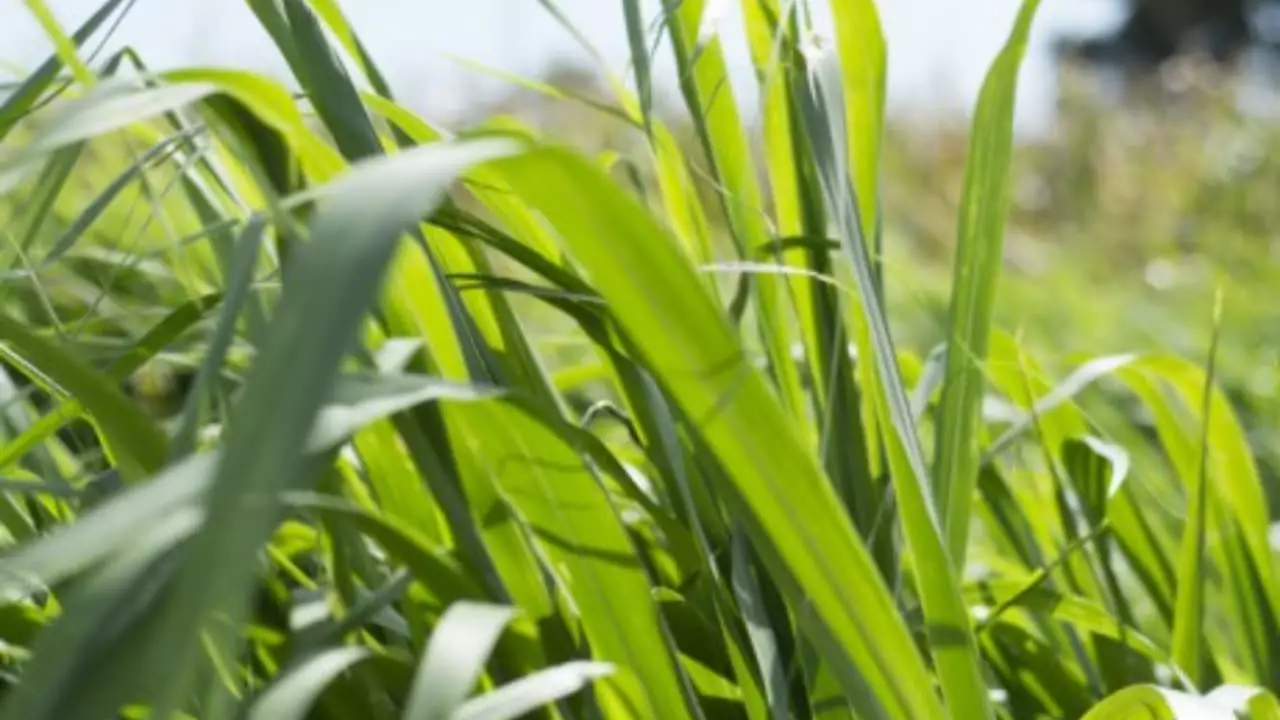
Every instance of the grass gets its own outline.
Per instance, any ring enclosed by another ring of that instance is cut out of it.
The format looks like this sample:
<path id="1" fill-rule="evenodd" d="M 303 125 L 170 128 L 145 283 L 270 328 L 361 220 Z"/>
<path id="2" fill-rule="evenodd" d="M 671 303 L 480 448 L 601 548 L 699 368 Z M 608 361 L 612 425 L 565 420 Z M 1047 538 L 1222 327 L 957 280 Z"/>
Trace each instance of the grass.
<path id="1" fill-rule="evenodd" d="M 619 140 L 602 153 L 550 138 L 511 115 L 497 113 L 450 134 L 401 106 L 332 0 L 248 0 L 302 92 L 253 73 L 211 67 L 151 73 L 132 52 L 96 58 L 89 40 L 128 7 L 116 0 L 68 35 L 32 0 L 58 51 L 0 106 L 0 213 L 5 233 L 0 335 L 5 400 L 0 437 L 4 675 L 0 720 L 81 717 L 313 718 L 962 718 L 1280 716 L 1280 588 L 1268 496 L 1265 398 L 1242 404 L 1261 365 L 1247 353 L 1233 288 L 1212 311 L 1196 286 L 1141 302 L 1112 282 L 1066 309 L 1060 289 L 1116 277 L 1169 248 L 1139 243 L 1093 257 L 1117 233 L 1155 242 L 1171 229 L 1162 198 L 1198 197 L 1194 222 L 1264 239 L 1272 224 L 1258 205 L 1206 170 L 1128 178 L 1124 124 L 1018 149 L 1011 132 L 1019 66 L 1038 3 L 1028 0 L 995 57 L 967 130 L 946 137 L 948 165 L 906 142 L 884 111 L 885 48 L 871 0 L 833 3 L 834 44 L 811 37 L 802 2 L 747 2 L 744 31 L 758 72 L 763 123 L 747 124 L 724 81 L 719 37 L 703 32 L 704 2 L 685 0 L 653 24 L 636 1 L 621 3 L 636 61 L 580 111 L 609 119 Z M 682 78 L 679 115 L 660 111 L 649 92 L 652 47 L 673 53 Z M 1131 345 L 1132 327 L 1159 310 L 1179 332 L 1171 352 Z M 1265 283 L 1257 248 L 1210 256 Z M 1169 129 L 1160 154 L 1197 145 L 1192 122 Z M 1005 266 L 1029 247 L 1045 270 Z M 1112 193 L 1147 193 L 1141 213 Z M 1084 145 L 1103 155 L 1103 173 L 1080 156 Z M 1027 202 L 1029 178 L 1051 199 Z M 576 93 L 541 87 L 573 106 Z"/>

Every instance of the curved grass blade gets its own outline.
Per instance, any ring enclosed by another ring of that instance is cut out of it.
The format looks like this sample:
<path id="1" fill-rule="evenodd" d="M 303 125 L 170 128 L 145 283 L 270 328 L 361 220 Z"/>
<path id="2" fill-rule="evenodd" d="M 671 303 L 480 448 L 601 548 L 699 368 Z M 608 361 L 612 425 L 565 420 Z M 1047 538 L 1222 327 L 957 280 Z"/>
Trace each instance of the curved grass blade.
<path id="1" fill-rule="evenodd" d="M 526 716 L 530 712 L 544 705 L 567 697 L 579 691 L 593 680 L 607 676 L 613 672 L 613 666 L 606 663 L 579 661 L 564 664 L 534 673 L 528 676 L 512 682 L 484 695 L 470 699 L 461 705 L 453 716 L 451 720 L 509 720 Z"/>
<path id="2" fill-rule="evenodd" d="M 313 449 L 333 446 L 339 443 L 355 428 L 363 427 L 377 419 L 385 418 L 418 405 L 434 400 L 481 400 L 499 397 L 505 391 L 476 385 L 465 385 L 429 377 L 413 375 L 371 375 L 347 374 L 339 377 L 334 389 L 333 396 L 317 415 L 308 446 Z"/>
<path id="3" fill-rule="evenodd" d="M 984 629 L 989 630 L 1001 624 L 1020 625 L 1031 631 L 1035 625 L 1013 615 L 1010 610 L 1019 609 L 1051 618 L 1086 633 L 1091 633 L 1117 641 L 1157 663 L 1169 663 L 1168 651 L 1155 641 L 1134 628 L 1121 623 L 1105 608 L 1086 598 L 1053 588 L 1032 577 L 1025 579 L 1002 579 L 976 582 L 965 588 L 966 600 L 975 607 L 983 607 Z"/>
<path id="4" fill-rule="evenodd" d="M 42 123 L 42 130 L 16 153 L 0 162 L 0 172 L 8 165 L 21 165 L 72 144 L 94 138 L 192 105 L 217 91 L 213 84 L 196 82 L 170 85 L 146 86 L 121 78 L 114 78 L 96 86 L 79 97 L 56 104 L 48 109 Z"/>
<path id="5" fill-rule="evenodd" d="M 335 648 L 318 653 L 286 672 L 278 679 L 253 703 L 247 714 L 248 720 L 304 720 L 311 716 L 311 707 L 332 680 L 358 663 L 371 657 L 370 649 L 361 646 Z"/>
<path id="6" fill-rule="evenodd" d="M 33 647 L 33 658 L 15 692 L 6 694 L 2 715 L 7 720 L 51 720 L 64 717 L 103 717 L 109 715 L 127 695 L 154 681 L 156 676 L 138 672 L 138 652 L 121 657 L 120 646 L 138 637 L 132 630 L 151 612 L 169 577 L 166 554 L 198 525 L 202 516 L 196 507 L 189 506 L 146 519 L 147 523 L 132 528 L 132 537 L 71 587 L 59 594 L 61 616 L 40 635 Z"/>
<path id="7" fill-rule="evenodd" d="M 452 720 L 483 674 L 484 666 L 504 629 L 516 616 L 512 607 L 465 601 L 453 604 L 444 614 L 434 630 L 416 674 L 404 715 L 405 720 Z"/>
<path id="8" fill-rule="evenodd" d="M 701 146 L 709 163 L 709 174 L 717 190 L 718 198 L 739 258 L 751 257 L 753 249 L 771 240 L 763 212 L 763 204 L 753 157 L 734 97 L 720 38 L 701 38 L 706 0 L 685 0 L 664 7 L 663 11 L 675 57 L 682 92 Z M 753 298 L 758 304 L 756 322 L 761 346 L 769 361 L 770 375 L 787 411 L 800 423 L 806 418 L 798 370 L 790 355 L 790 334 L 782 301 L 786 281 L 767 279 L 753 285 Z"/>
<path id="9" fill-rule="evenodd" d="M 1204 697 L 1151 685 L 1135 685 L 1113 694 L 1092 708 L 1081 720 L 1198 720 L 1202 718 L 1235 717 L 1244 720 L 1270 720 L 1274 715 L 1274 696 L 1266 689 L 1229 687 L 1226 691 L 1218 690 Z"/>
<path id="10" fill-rule="evenodd" d="M 1084 390 L 1103 378 L 1110 376 L 1138 359 L 1137 355 L 1125 354 L 1097 358 L 1083 364 L 1036 401 L 1028 413 L 1021 419 L 1015 422 L 987 446 L 980 463 L 986 465 L 993 461 L 996 456 L 1008 448 L 1020 437 L 1033 428 L 1037 416 L 1043 416 L 1066 403 L 1070 402 Z"/>

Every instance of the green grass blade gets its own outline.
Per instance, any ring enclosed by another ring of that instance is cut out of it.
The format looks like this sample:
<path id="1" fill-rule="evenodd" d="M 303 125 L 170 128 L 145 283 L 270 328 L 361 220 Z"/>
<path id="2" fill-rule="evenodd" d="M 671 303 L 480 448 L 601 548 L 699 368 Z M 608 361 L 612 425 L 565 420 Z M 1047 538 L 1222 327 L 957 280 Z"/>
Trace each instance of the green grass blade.
<path id="1" fill-rule="evenodd" d="M 357 168 L 328 186 L 312 227 L 313 237 L 293 254 L 293 272 L 271 326 L 273 331 L 258 356 L 226 439 L 226 451 L 208 500 L 208 519 L 190 547 L 162 625 L 167 643 L 151 649 L 155 670 L 163 669 L 173 680 L 156 704 L 163 714 L 182 706 L 192 684 L 198 649 L 197 638 L 190 633 L 213 611 L 225 612 L 235 622 L 242 616 L 255 567 L 248 560 L 267 537 L 274 523 L 274 504 L 260 500 L 305 481 L 302 454 L 312 423 L 334 383 L 342 359 L 350 349 L 366 313 L 374 303 L 400 238 L 439 202 L 456 176 L 477 161 L 513 151 L 506 142 L 485 141 L 469 144 L 445 145 L 408 152 Z"/>
<path id="2" fill-rule="evenodd" d="M 466 701 L 452 717 L 456 720 L 511 720 L 521 717 L 545 704 L 559 700 L 578 692 L 593 680 L 609 675 L 614 670 L 610 664 L 579 661 L 564 664 L 537 672 L 501 687 L 489 693 Z"/>
<path id="3" fill-rule="evenodd" d="M 331 681 L 337 676 L 370 657 L 370 650 L 361 646 L 335 648 L 318 653 L 286 672 L 257 699 L 247 713 L 248 720 L 303 720 L 311 716 L 312 706 Z"/>
<path id="4" fill-rule="evenodd" d="M 614 664 L 619 670 L 609 681 L 640 713 L 659 712 L 670 718 L 697 717 L 666 637 L 668 631 L 660 620 L 650 583 L 613 500 L 604 491 L 599 478 L 555 432 L 552 418 L 539 419 L 530 403 L 521 403 L 518 407 L 478 406 L 455 408 L 481 452 L 482 471 L 493 478 L 545 558 L 546 569 L 562 592 L 572 599 L 594 659 Z"/>
<path id="5" fill-rule="evenodd" d="M 441 551 L 424 542 L 419 529 L 402 524 L 394 519 L 327 495 L 294 492 L 283 495 L 281 499 L 286 506 L 316 513 L 330 523 L 346 525 L 377 543 L 393 558 L 404 565 L 430 594 L 433 599 L 443 605 L 464 599 L 477 600 L 483 598 L 479 584 L 474 581 L 470 569 L 462 567 Z"/>
<path id="6" fill-rule="evenodd" d="M 58 103 L 47 109 L 42 119 L 42 131 L 34 136 L 10 162 L 28 161 L 72 144 L 101 136 L 189 106 L 208 96 L 217 89 L 211 84 L 197 82 L 169 85 L 143 86 L 120 79 L 96 86 L 79 97 Z"/>
<path id="7" fill-rule="evenodd" d="M 889 420 L 885 441 L 904 534 L 913 559 L 913 568 L 931 642 L 930 646 L 950 713 L 982 719 L 992 714 L 981 672 L 976 641 L 960 593 L 959 581 L 944 541 L 943 530 L 928 482 L 927 468 L 885 313 L 877 293 L 868 248 L 863 240 L 856 191 L 840 158 L 845 157 L 840 84 L 832 79 L 833 71 L 829 55 L 816 57 L 802 115 L 817 157 L 824 196 L 856 279 L 865 324 L 870 335 L 879 384 L 870 391 L 876 393 L 878 414 Z"/>
<path id="8" fill-rule="evenodd" d="M 876 3 L 869 0 L 829 1 L 834 21 L 835 39 L 844 86 L 848 140 L 846 146 L 854 184 L 858 191 L 864 238 L 876 238 L 880 219 L 881 187 L 881 149 L 885 111 L 887 53 Z"/>
<path id="9" fill-rule="evenodd" d="M 1194 695 L 1151 685 L 1135 685 L 1115 693 L 1093 707 L 1081 720 L 1193 720 L 1197 718 L 1236 717 L 1245 720 L 1270 720 L 1275 714 L 1275 697 L 1267 689 L 1224 686 L 1205 696 Z"/>
<path id="10" fill-rule="evenodd" d="M 1212 337 L 1210 346 L 1201 413 L 1202 428 L 1199 469 L 1188 490 L 1188 509 L 1179 552 L 1177 591 L 1173 631 L 1172 659 L 1195 685 L 1200 685 L 1204 678 L 1204 660 L 1203 645 L 1205 538 L 1208 507 L 1212 499 L 1208 497 L 1209 431 L 1211 424 L 1212 395 L 1221 326 L 1222 299 L 1220 293 L 1215 302 Z"/>
<path id="11" fill-rule="evenodd" d="M 227 353 L 234 339 L 238 317 L 249 292 L 266 230 L 265 221 L 259 218 L 251 218 L 236 239 L 231 268 L 226 279 L 225 297 L 219 311 L 219 319 L 207 347 L 188 396 L 181 422 L 174 437 L 172 452 L 181 456 L 194 450 L 200 425 L 209 400 L 210 389 L 222 368 Z"/>
<path id="12" fill-rule="evenodd" d="M 450 607 L 441 618 L 433 633 L 417 672 L 404 714 L 405 720 L 447 720 L 454 718 L 483 673 L 484 666 L 504 629 L 515 618 L 515 611 L 511 607 L 461 601 Z"/>
<path id="13" fill-rule="evenodd" d="M 652 92 L 651 61 L 645 34 L 644 23 L 639 0 L 622 0 L 626 31 L 635 81 L 639 111 L 646 134 L 652 137 Z"/>
<path id="14" fill-rule="evenodd" d="M 734 533 L 731 550 L 733 587 L 750 638 L 756 661 L 764 680 L 764 687 L 771 717 L 776 718 L 787 717 L 791 712 L 790 690 L 783 661 L 779 651 L 777 634 L 769 619 L 761 588 L 749 555 L 748 540 L 740 533 Z"/>
<path id="15" fill-rule="evenodd" d="M 755 249 L 771 240 L 765 219 L 755 163 L 734 96 L 719 35 L 702 36 L 705 0 L 686 0 L 664 9 L 683 95 L 709 165 L 708 169 L 739 258 L 749 258 Z M 790 353 L 790 335 L 783 300 L 786 281 L 768 278 L 752 287 L 758 308 L 756 317 L 762 350 L 769 359 L 770 373 L 784 405 L 798 422 L 806 419 L 798 372 Z"/>
<path id="16" fill-rule="evenodd" d="M 142 177 L 152 164 L 158 165 L 167 160 L 180 150 L 180 144 L 194 136 L 196 132 L 184 132 L 171 136 L 149 149 L 108 184 L 70 224 L 47 252 L 41 260 L 41 265 L 48 266 L 70 251 L 89 229 L 130 184 Z"/>
<path id="17" fill-rule="evenodd" d="M 982 365 L 986 358 L 999 275 L 1003 260 L 1004 223 L 1008 205 L 1014 107 L 1018 76 L 1039 0 L 1024 0 L 1009 38 L 987 75 L 975 110 L 969 157 L 966 164 L 950 310 L 946 362 L 946 378 L 943 385 L 934 470 L 934 488 L 954 569 L 963 569 L 969 536 L 969 523 L 979 458 L 979 424 L 983 386 Z"/>
<path id="18" fill-rule="evenodd" d="M 78 53 L 78 43 L 67 36 L 48 6 L 43 0 L 24 0 L 27 7 L 40 24 L 41 28 L 54 45 L 55 52 L 62 64 L 69 68 L 77 81 L 85 87 L 92 87 L 97 81 L 97 77 L 82 61 Z"/>
<path id="19" fill-rule="evenodd" d="M 429 401 L 450 400 L 476 401 L 498 397 L 503 391 L 498 388 L 461 384 L 436 378 L 410 374 L 387 374 L 379 375 L 347 374 L 339 377 L 330 399 L 317 415 L 308 444 L 311 449 L 316 450 L 335 446 L 344 441 L 354 428 L 361 428 L 378 419 L 388 417 Z"/>
<path id="20" fill-rule="evenodd" d="M 12 551 L 0 564 L 0 586 L 8 593 L 28 592 L 32 580 L 47 585 L 56 585 L 102 562 L 118 549 L 134 541 L 158 518 L 180 511 L 192 504 L 206 486 L 217 458 L 209 455 L 189 456 L 164 470 L 149 482 L 128 488 L 76 522 Z"/>
<path id="21" fill-rule="evenodd" d="M 1206 386 L 1204 370 L 1194 363 L 1172 357 L 1147 357 L 1118 372 L 1117 378 L 1139 398 L 1151 416 L 1161 446 L 1184 489 L 1195 489 L 1202 459 L 1196 450 L 1206 440 L 1196 433 L 1207 426 L 1208 458 L 1207 476 L 1215 492 L 1206 496 L 1206 552 L 1217 572 L 1208 575 L 1204 609 L 1216 617 L 1202 625 L 1209 654 L 1228 679 L 1257 684 L 1269 678 L 1276 646 L 1274 642 L 1277 613 L 1276 575 L 1267 534 L 1267 503 L 1260 476 L 1235 411 L 1220 389 L 1209 384 L 1211 418 L 1200 415 Z"/>
<path id="22" fill-rule="evenodd" d="M 635 202 L 621 193 L 594 166 L 568 151 L 542 148 L 519 159 L 498 162 L 515 190 L 557 229 L 566 248 L 583 266 L 650 368 L 729 473 L 730 486 L 721 490 L 738 496 L 754 530 L 752 541 L 768 559 L 772 576 L 785 587 L 789 601 L 813 611 L 799 614 L 801 622 L 832 665 L 841 669 L 846 689 L 868 716 L 938 717 L 942 711 L 930 688 L 931 680 L 879 574 L 798 432 L 763 379 L 747 361 L 726 319 L 673 239 L 663 233 Z M 846 602 L 847 588 L 860 587 L 859 603 Z M 615 239 L 605 246 L 597 241 L 603 231 Z"/>
<path id="23" fill-rule="evenodd" d="M 51 720 L 62 717 L 102 717 L 111 713 L 127 695 L 156 678 L 137 672 L 138 654 L 119 656 L 113 651 L 139 636 L 131 631 L 150 611 L 167 575 L 163 555 L 201 521 L 198 509 L 189 506 L 180 511 L 147 518 L 144 525 L 133 528 L 133 538 L 70 589 L 60 593 L 61 617 L 37 638 L 33 651 L 34 657 L 15 693 L 6 694 L 2 715 L 7 720 Z"/>
<path id="24" fill-rule="evenodd" d="M 34 108 L 52 85 L 58 74 L 64 67 L 60 54 L 55 52 L 30 74 L 17 89 L 12 92 L 0 106 L 0 139 L 5 138 L 13 128 L 17 124 Z M 77 46 L 82 44 L 122 6 L 127 3 L 131 4 L 133 0 L 107 0 L 73 33 L 70 39 Z"/>
<path id="25" fill-rule="evenodd" d="M 18 246 L 24 254 L 30 252 L 39 232 L 50 217 L 59 196 L 65 187 L 77 163 L 82 156 L 85 146 L 81 143 L 64 148 L 52 154 L 46 167 L 40 174 L 38 184 L 26 202 L 27 208 L 23 215 L 26 220 L 25 227 L 18 235 Z"/>

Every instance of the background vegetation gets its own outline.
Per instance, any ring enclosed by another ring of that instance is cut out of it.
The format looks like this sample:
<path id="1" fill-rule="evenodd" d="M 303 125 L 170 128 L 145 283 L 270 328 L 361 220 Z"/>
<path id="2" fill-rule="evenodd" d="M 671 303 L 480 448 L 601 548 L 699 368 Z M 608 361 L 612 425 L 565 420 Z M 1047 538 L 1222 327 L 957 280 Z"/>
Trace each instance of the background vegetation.
<path id="1" fill-rule="evenodd" d="M 450 134 L 399 105 L 338 5 L 328 0 L 248 0 L 294 74 L 289 84 L 233 69 L 199 68 L 153 73 L 130 51 L 104 57 L 93 48 L 129 2 L 112 0 L 67 35 L 38 0 L 28 2 L 59 50 L 0 104 L 0 342 L 0 474 L 3 718 L 201 717 L 208 718 L 803 717 L 1280 717 L 1280 580 L 1277 576 L 1277 312 L 1271 303 L 1277 129 L 1234 105 L 1234 77 L 1181 60 L 1118 103 L 1068 75 L 1056 133 L 1015 145 L 1011 130 L 1018 69 L 1037 2 L 1027 1 L 968 121 L 886 117 L 883 43 L 872 1 L 832 2 L 836 36 L 813 38 L 802 2 L 744 1 L 747 33 L 761 84 L 761 125 L 739 115 L 702 2 L 686 0 L 655 19 L 622 1 L 634 54 L 631 77 L 550 77 Z M 661 37 L 681 72 L 680 98 L 662 107 L 651 97 L 650 54 Z"/>

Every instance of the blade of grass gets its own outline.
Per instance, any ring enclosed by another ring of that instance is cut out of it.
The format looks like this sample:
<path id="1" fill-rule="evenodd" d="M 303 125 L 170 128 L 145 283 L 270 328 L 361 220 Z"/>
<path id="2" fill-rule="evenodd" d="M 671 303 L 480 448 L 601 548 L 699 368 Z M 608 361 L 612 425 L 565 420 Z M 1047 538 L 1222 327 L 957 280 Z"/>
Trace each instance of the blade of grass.
<path id="1" fill-rule="evenodd" d="M 1212 394 L 1222 321 L 1222 296 L 1220 290 L 1215 298 L 1212 334 L 1209 351 L 1201 413 L 1202 428 L 1199 469 L 1188 491 L 1188 509 L 1179 552 L 1172 653 L 1173 659 L 1195 685 L 1200 685 L 1204 678 L 1204 654 L 1203 649 L 1205 540 L 1207 507 L 1212 500 L 1208 497 L 1209 435 Z"/>
<path id="2" fill-rule="evenodd" d="M 311 707 L 332 680 L 356 664 L 369 658 L 371 654 L 367 648 L 361 646 L 333 648 L 316 654 L 289 670 L 264 691 L 247 711 L 247 720 L 303 720 L 311 715 Z"/>
<path id="3" fill-rule="evenodd" d="M 719 37 L 713 37 L 700 44 L 699 31 L 702 25 L 705 0 L 685 0 L 663 10 L 676 61 L 682 93 L 709 166 L 709 175 L 717 190 L 717 195 L 739 258 L 751 257 L 753 249 L 770 241 L 753 157 L 736 104 Z M 778 278 L 758 282 L 753 289 L 758 308 L 756 317 L 761 348 L 769 360 L 770 373 L 785 407 L 799 423 L 806 420 L 798 371 L 790 354 L 789 332 L 782 297 L 786 282 Z"/>
<path id="4" fill-rule="evenodd" d="M 856 279 L 864 320 L 871 337 L 879 382 L 872 392 L 876 393 L 877 414 L 889 420 L 886 436 L 888 459 L 904 532 L 910 551 L 932 651 L 949 712 L 962 717 L 990 718 L 992 711 L 980 667 L 976 640 L 961 598 L 956 571 L 944 540 L 944 532 L 928 481 L 927 466 L 913 419 L 886 316 L 875 288 L 868 248 L 863 240 L 856 191 L 851 185 L 847 168 L 837 159 L 845 157 L 840 83 L 835 81 L 831 56 L 818 54 L 811 63 L 812 83 L 806 94 L 803 117 L 818 159 L 823 193 Z"/>
<path id="5" fill-rule="evenodd" d="M 942 713 L 936 697 L 929 691 L 930 679 L 881 578 L 802 440 L 764 381 L 747 362 L 725 317 L 674 243 L 643 210 L 611 184 L 595 167 L 568 151 L 544 147 L 515 160 L 498 161 L 509 181 L 524 200 L 539 210 L 558 231 L 565 248 L 587 269 L 601 294 L 644 359 L 729 472 L 732 485 L 722 490 L 739 496 L 753 528 L 752 541 L 768 559 L 771 573 L 799 610 L 799 619 L 834 667 L 839 667 L 852 700 L 869 716 L 937 717 Z M 845 588 L 862 587 L 859 603 L 846 603 Z M 615 238 L 606 246 L 597 242 L 602 232 Z"/>
<path id="6" fill-rule="evenodd" d="M 994 300 L 1003 259 L 1004 223 L 1008 205 L 1013 115 L 1019 72 L 1039 0 L 1024 0 L 1010 35 L 987 75 L 975 110 L 969 158 L 966 163 L 948 329 L 946 368 L 937 433 L 933 483 L 953 567 L 958 571 L 964 568 L 972 504 L 979 459 L 979 426 L 983 387 L 981 365 L 985 360 L 994 310 Z"/>
<path id="7" fill-rule="evenodd" d="M 62 64 L 69 68 L 77 81 L 86 88 L 91 87 L 97 82 L 97 77 L 80 59 L 77 48 L 78 44 L 68 37 L 46 3 L 41 0 L 25 0 L 28 9 L 37 20 L 46 36 L 51 40 L 55 48 L 55 52 Z"/>
<path id="8" fill-rule="evenodd" d="M 11 93 L 0 106 L 0 140 L 4 139 L 9 133 L 36 104 L 51 86 L 64 65 L 60 52 L 55 52 L 25 79 L 20 86 Z M 122 5 L 132 5 L 135 0 L 107 0 L 74 32 L 70 39 L 75 46 L 81 45 L 107 21 L 111 18 Z"/>
<path id="9" fill-rule="evenodd" d="M 508 684 L 486 694 L 468 700 L 460 706 L 454 716 L 454 720 L 509 720 L 522 717 L 541 706 L 566 697 L 579 691 L 593 680 L 610 675 L 614 667 L 606 663 L 580 662 L 567 663 L 537 672 Z"/>
<path id="10" fill-rule="evenodd" d="M 456 715 L 481 676 L 486 662 L 504 629 L 515 618 L 515 610 L 511 607 L 463 601 L 455 604 L 446 611 L 434 630 L 416 674 L 404 714 L 405 720 L 448 720 Z"/>

